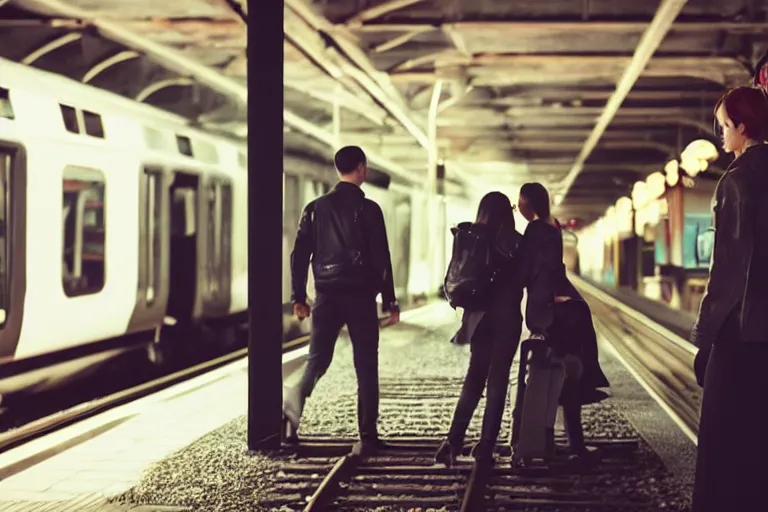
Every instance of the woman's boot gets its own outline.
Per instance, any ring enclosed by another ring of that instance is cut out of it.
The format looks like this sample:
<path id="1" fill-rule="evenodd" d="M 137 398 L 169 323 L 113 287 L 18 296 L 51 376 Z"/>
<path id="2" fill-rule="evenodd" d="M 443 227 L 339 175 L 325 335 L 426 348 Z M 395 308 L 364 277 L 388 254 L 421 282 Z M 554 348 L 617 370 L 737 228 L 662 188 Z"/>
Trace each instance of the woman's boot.
<path id="1" fill-rule="evenodd" d="M 453 444 L 447 439 L 442 442 L 435 455 L 435 462 L 443 464 L 448 468 L 451 468 L 456 462 L 457 457 L 461 454 L 462 446 Z"/>
<path id="2" fill-rule="evenodd" d="M 493 452 L 495 445 L 494 443 L 490 443 L 481 439 L 478 443 L 475 444 L 471 452 L 472 457 L 474 457 L 477 463 L 491 463 L 493 460 Z"/>
<path id="3" fill-rule="evenodd" d="M 587 449 L 584 440 L 584 436 L 581 421 L 581 406 L 576 404 L 570 404 L 563 407 L 563 413 L 564 425 L 568 442 L 569 459 L 574 462 L 581 463 L 590 463 L 595 457 L 595 453 Z"/>

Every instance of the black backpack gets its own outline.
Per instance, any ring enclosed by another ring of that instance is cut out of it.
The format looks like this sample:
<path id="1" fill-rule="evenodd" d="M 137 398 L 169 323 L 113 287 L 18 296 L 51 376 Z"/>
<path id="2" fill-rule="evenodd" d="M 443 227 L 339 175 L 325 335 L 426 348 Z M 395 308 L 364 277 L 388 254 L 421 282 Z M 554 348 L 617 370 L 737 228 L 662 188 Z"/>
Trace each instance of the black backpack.
<path id="1" fill-rule="evenodd" d="M 460 307 L 470 311 L 483 309 L 487 304 L 495 273 L 490 264 L 491 241 L 485 229 L 479 229 L 467 221 L 451 229 L 454 238 L 452 255 L 444 281 L 444 293 L 450 304 L 454 309 Z"/>

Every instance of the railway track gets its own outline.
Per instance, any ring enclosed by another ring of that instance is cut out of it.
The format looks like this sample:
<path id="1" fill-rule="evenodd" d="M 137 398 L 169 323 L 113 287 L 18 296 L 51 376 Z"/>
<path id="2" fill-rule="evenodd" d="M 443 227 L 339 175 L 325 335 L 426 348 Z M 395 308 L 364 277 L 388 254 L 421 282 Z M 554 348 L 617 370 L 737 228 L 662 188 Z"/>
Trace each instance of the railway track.
<path id="1" fill-rule="evenodd" d="M 380 453 L 364 459 L 347 454 L 354 439 L 341 439 L 330 436 L 304 436 L 287 462 L 282 465 L 275 493 L 261 504 L 269 509 L 316 511 L 381 511 L 456 510 L 476 512 L 486 510 L 556 510 L 561 511 L 652 510 L 652 504 L 638 496 L 631 488 L 615 488 L 616 475 L 629 474 L 637 470 L 638 439 L 632 436 L 603 439 L 591 438 L 586 441 L 598 454 L 589 466 L 574 464 L 563 457 L 549 464 L 524 468 L 512 468 L 509 450 L 500 446 L 494 467 L 474 466 L 467 445 L 458 464 L 450 469 L 434 464 L 434 455 L 440 441 L 440 433 L 435 431 L 434 435 L 389 438 Z M 429 432 L 428 418 L 424 418 L 424 411 L 436 407 L 452 409 L 460 390 L 460 379 L 381 379 L 382 415 L 399 414 L 410 431 Z M 564 437 L 560 431 L 556 439 L 560 448 L 566 446 Z"/>
<path id="2" fill-rule="evenodd" d="M 637 440 L 632 438 L 589 443 L 600 450 L 601 458 L 588 469 L 565 461 L 532 468 L 512 468 L 507 457 L 501 456 L 494 467 L 477 466 L 471 463 L 467 452 L 457 466 L 450 469 L 434 464 L 433 457 L 438 445 L 432 438 L 393 441 L 375 457 L 364 459 L 348 455 L 338 458 L 331 455 L 340 446 L 328 440 L 324 443 L 316 441 L 302 448 L 297 459 L 283 466 L 280 476 L 281 492 L 262 504 L 269 507 L 305 511 L 422 510 L 431 509 L 472 511 L 489 510 L 555 510 L 559 511 L 614 510 L 642 510 L 652 506 L 630 493 L 623 496 L 609 490 L 617 474 L 635 469 L 634 454 L 637 448 Z"/>
<path id="3" fill-rule="evenodd" d="M 474 465 L 467 446 L 456 467 L 449 469 L 435 464 L 433 458 L 446 426 L 430 425 L 430 413 L 435 424 L 437 410 L 452 411 L 460 391 L 461 379 L 414 378 L 381 379 L 381 416 L 390 425 L 395 417 L 403 429 L 390 431 L 409 433 L 411 437 L 390 435 L 384 448 L 376 456 L 361 459 L 347 454 L 354 439 L 335 439 L 332 431 L 319 435 L 304 436 L 288 461 L 281 466 L 276 491 L 261 503 L 270 509 L 316 511 L 320 510 L 355 511 L 490 511 L 505 510 L 582 512 L 586 511 L 659 510 L 659 495 L 642 488 L 656 486 L 653 474 L 663 474 L 663 464 L 652 468 L 650 448 L 634 434 L 621 433 L 613 438 L 586 438 L 587 445 L 597 450 L 592 464 L 580 465 L 561 458 L 544 465 L 522 468 L 511 467 L 508 449 L 499 451 L 494 465 L 487 467 Z M 700 392 L 692 372 L 692 360 L 695 349 L 678 336 L 604 294 L 576 277 L 574 282 L 590 303 L 597 318 L 596 328 L 610 343 L 629 369 L 678 422 L 685 432 L 695 441 Z M 562 448 L 566 441 L 559 432 L 557 442 Z M 509 406 L 504 422 L 509 422 Z"/>

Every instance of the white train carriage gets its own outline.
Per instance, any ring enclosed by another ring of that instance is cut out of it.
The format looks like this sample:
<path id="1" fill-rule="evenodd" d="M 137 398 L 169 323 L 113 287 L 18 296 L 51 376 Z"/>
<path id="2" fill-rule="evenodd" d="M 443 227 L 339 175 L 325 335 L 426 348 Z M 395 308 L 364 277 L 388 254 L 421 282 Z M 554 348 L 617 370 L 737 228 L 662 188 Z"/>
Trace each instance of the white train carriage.
<path id="1" fill-rule="evenodd" d="M 182 118 L 67 79 L 0 59 L 0 395 L 53 385 L 77 370 L 131 347 L 142 347 L 152 340 L 166 341 L 159 335 L 164 324 L 188 334 L 203 325 L 232 333 L 233 326 L 245 320 L 247 303 L 246 170 L 245 146 L 192 129 Z"/>

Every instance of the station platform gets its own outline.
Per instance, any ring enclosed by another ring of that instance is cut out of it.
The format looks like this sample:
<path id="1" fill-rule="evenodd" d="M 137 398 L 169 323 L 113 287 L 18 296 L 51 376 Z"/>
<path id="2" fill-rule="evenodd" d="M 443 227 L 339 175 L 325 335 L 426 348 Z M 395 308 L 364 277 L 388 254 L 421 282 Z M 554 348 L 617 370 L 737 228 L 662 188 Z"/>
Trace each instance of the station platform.
<path id="1" fill-rule="evenodd" d="M 285 471 L 298 454 L 290 447 L 280 454 L 251 454 L 246 448 L 247 360 L 242 360 L 31 442 L 0 455 L 0 475 L 14 473 L 0 481 L 0 511 L 71 511 L 284 510 L 301 510 L 312 492 L 294 485 L 292 498 L 286 496 Z M 380 348 L 381 410 L 379 428 L 384 441 L 417 437 L 438 442 L 447 430 L 468 363 L 469 348 L 448 343 L 461 318 L 442 301 L 403 313 L 401 323 L 382 331 Z M 611 384 L 609 399 L 585 407 L 583 420 L 588 443 L 620 438 L 635 437 L 640 445 L 633 459 L 634 470 L 611 476 L 617 489 L 641 489 L 646 502 L 667 510 L 686 510 L 691 487 L 695 445 L 665 410 L 650 394 L 611 346 L 610 331 L 599 332 L 602 366 Z M 356 433 L 355 381 L 349 342 L 343 334 L 337 346 L 334 362 L 307 403 L 299 434 L 302 441 L 323 439 L 354 440 Z M 467 442 L 478 436 L 483 405 L 482 401 L 470 426 Z M 511 407 L 506 408 L 500 439 L 508 439 L 511 423 Z M 416 389 L 418 383 L 429 383 L 433 399 L 425 400 Z M 50 456 L 31 465 L 29 456 L 39 452 Z M 298 371 L 283 374 L 289 384 L 296 380 Z M 448 502 L 443 510 L 450 510 L 457 504 Z M 294 500 L 294 504 L 278 503 L 280 499 Z M 286 354 L 287 361 L 302 354 Z"/>

